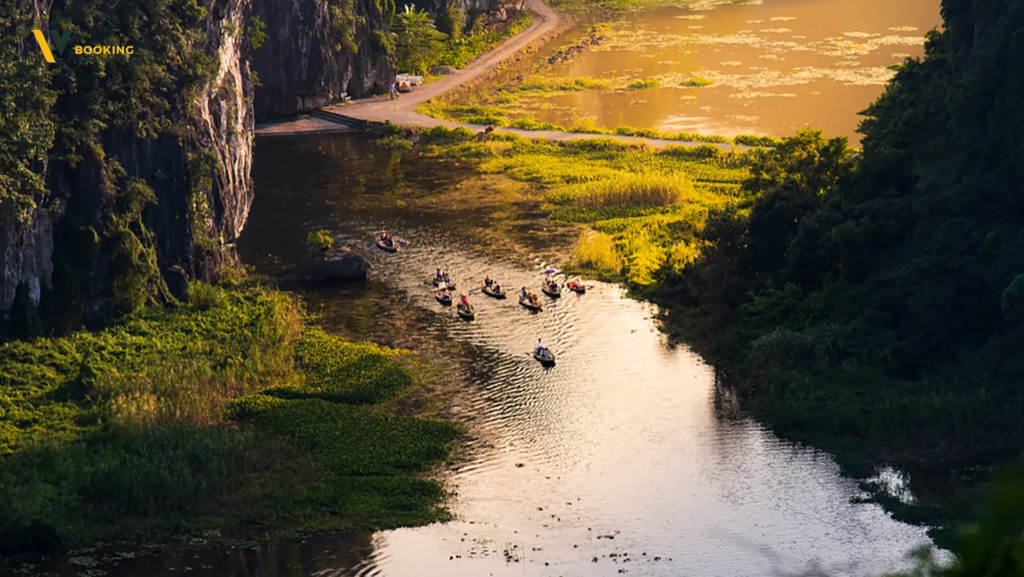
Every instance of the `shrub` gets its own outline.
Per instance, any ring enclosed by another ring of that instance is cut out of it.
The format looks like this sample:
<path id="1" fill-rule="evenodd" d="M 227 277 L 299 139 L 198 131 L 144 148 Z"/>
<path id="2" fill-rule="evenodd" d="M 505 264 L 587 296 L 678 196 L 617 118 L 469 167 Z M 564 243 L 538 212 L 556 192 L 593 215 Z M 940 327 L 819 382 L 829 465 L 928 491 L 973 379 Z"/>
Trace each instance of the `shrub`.
<path id="1" fill-rule="evenodd" d="M 189 284 L 187 296 L 190 305 L 203 310 L 207 310 L 221 306 L 223 299 L 223 293 L 220 288 L 200 281 L 194 281 Z"/>
<path id="2" fill-rule="evenodd" d="M 577 241 L 573 250 L 572 265 L 608 275 L 619 276 L 622 271 L 622 260 L 616 249 L 613 236 L 601 233 L 583 234 Z"/>
<path id="3" fill-rule="evenodd" d="M 322 229 L 310 233 L 307 237 L 306 243 L 310 250 L 317 252 L 325 251 L 331 248 L 334 244 L 334 240 L 329 231 Z"/>

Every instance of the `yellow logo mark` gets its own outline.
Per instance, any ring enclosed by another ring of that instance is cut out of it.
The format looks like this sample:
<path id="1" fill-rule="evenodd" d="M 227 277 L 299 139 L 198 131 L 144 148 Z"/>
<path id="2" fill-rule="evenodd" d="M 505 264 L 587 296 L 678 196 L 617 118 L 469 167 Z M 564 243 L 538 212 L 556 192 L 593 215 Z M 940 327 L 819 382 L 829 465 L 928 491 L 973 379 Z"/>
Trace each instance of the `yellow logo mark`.
<path id="1" fill-rule="evenodd" d="M 49 63 L 54 63 L 55 60 L 48 44 L 41 30 L 33 30 L 34 35 L 42 51 L 45 60 Z"/>

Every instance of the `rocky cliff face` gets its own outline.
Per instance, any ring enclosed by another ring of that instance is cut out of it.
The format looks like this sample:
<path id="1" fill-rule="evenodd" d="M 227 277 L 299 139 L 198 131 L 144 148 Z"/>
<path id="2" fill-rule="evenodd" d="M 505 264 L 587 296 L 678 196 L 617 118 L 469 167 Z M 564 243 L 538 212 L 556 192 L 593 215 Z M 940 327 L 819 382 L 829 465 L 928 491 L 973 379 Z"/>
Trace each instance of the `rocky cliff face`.
<path id="1" fill-rule="evenodd" d="M 197 23 L 203 31 L 181 51 L 205 63 L 203 82 L 180 81 L 178 92 L 169 94 L 162 132 L 140 137 L 132 127 L 110 122 L 91 139 L 77 146 L 78 160 L 61 153 L 67 133 L 90 121 L 71 99 L 58 100 L 51 114 L 64 132 L 45 162 L 33 162 L 33 170 L 45 177 L 46 190 L 26 222 L 0 222 L 0 308 L 6 321 L 19 293 L 22 307 L 45 307 L 53 316 L 79 317 L 98 312 L 115 296 L 118 272 L 130 280 L 135 271 L 122 272 L 125 260 L 158 282 L 151 269 L 164 270 L 174 267 L 191 277 L 215 279 L 225 259 L 233 256 L 233 243 L 243 229 L 253 197 L 250 175 L 253 137 L 253 93 L 249 69 L 249 42 L 244 34 L 250 15 L 250 0 L 212 0 L 202 3 L 207 12 Z M 41 22 L 44 31 L 50 14 L 50 3 L 41 1 L 23 12 L 18 34 L 25 36 L 25 22 Z M 154 198 L 140 212 L 133 209 L 132 183 L 144 183 Z M 20 51 L 25 58 L 39 58 L 35 44 L 23 42 Z M 107 86 L 97 85 L 93 94 L 83 91 L 75 95 L 80 100 L 103 94 Z M 154 249 L 155 262 L 149 262 L 138 244 Z"/>
<path id="2" fill-rule="evenodd" d="M 370 0 L 253 0 L 253 13 L 266 23 L 269 37 L 262 47 L 254 52 L 252 64 L 261 84 L 255 91 L 255 113 L 257 118 L 284 116 L 315 109 L 337 100 L 344 92 L 353 97 L 363 97 L 384 89 L 393 79 L 395 71 L 388 60 L 385 47 L 386 29 L 380 3 Z M 341 30 L 351 30 L 355 30 L 346 36 Z"/>

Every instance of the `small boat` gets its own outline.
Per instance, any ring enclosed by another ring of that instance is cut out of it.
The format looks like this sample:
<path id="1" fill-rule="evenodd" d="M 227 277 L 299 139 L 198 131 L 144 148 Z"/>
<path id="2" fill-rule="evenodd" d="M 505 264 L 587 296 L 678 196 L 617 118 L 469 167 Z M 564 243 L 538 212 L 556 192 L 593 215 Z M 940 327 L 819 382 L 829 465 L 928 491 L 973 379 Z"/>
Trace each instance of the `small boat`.
<path id="1" fill-rule="evenodd" d="M 550 297 L 557 298 L 561 296 L 561 290 L 559 286 L 555 283 L 544 282 L 542 286 L 542 292 L 543 292 Z"/>
<path id="2" fill-rule="evenodd" d="M 387 252 L 394 253 L 399 252 L 399 246 L 396 241 L 392 241 L 392 244 L 387 244 L 383 239 L 379 238 L 376 241 L 377 247 Z"/>
<path id="3" fill-rule="evenodd" d="M 450 306 L 452 303 L 452 298 L 450 294 L 446 292 L 439 291 L 435 295 L 436 300 L 443 305 Z"/>
<path id="4" fill-rule="evenodd" d="M 586 294 L 586 286 L 581 282 L 573 280 L 567 283 L 567 288 L 571 291 L 575 292 L 579 294 Z"/>
<path id="5" fill-rule="evenodd" d="M 500 299 L 504 299 L 506 296 L 506 291 L 502 290 L 495 290 L 492 285 L 485 285 L 482 290 L 483 293 L 494 298 Z"/>
<path id="6" fill-rule="evenodd" d="M 544 365 L 553 365 L 555 362 L 555 356 L 550 350 L 546 349 L 535 349 L 534 354 L 534 358 Z"/>
<path id="7" fill-rule="evenodd" d="M 455 282 L 446 275 L 443 279 L 439 279 L 434 275 L 431 280 L 434 286 L 438 286 L 443 281 L 447 287 L 451 289 L 456 289 Z"/>
<path id="8" fill-rule="evenodd" d="M 457 312 L 462 319 L 471 320 L 475 320 L 475 311 L 471 305 L 465 307 L 461 302 L 457 307 Z"/>
<path id="9" fill-rule="evenodd" d="M 529 309 L 538 311 L 542 310 L 542 306 L 538 303 L 540 302 L 534 303 L 530 299 L 520 296 L 519 303 L 523 306 Z"/>

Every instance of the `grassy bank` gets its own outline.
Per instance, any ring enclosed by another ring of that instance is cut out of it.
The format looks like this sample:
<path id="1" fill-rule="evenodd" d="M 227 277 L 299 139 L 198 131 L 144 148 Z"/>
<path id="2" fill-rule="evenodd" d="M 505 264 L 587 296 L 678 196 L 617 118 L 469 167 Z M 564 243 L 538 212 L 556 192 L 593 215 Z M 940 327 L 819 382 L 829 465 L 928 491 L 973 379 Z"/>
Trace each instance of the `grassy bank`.
<path id="1" fill-rule="evenodd" d="M 308 532 L 384 528 L 425 523 L 444 518 L 442 486 L 422 476 L 445 459 L 458 430 L 450 423 L 393 414 L 388 401 L 415 389 L 416 376 L 408 368 L 410 354 L 369 344 L 345 342 L 303 322 L 301 311 L 291 296 L 257 287 L 227 289 L 197 286 L 190 306 L 147 310 L 105 330 L 4 344 L 0 353 L 0 554 L 49 553 L 102 541 L 156 542 L 174 535 L 215 529 L 239 538 L 288 531 Z"/>
<path id="2" fill-rule="evenodd" d="M 750 199 L 741 192 L 740 184 L 749 174 L 746 154 L 723 151 L 717 147 L 669 147 L 658 151 L 643 145 L 604 140 L 587 140 L 555 142 L 494 133 L 488 136 L 473 136 L 468 130 L 437 128 L 424 132 L 415 152 L 473 161 L 478 170 L 529 185 L 531 193 L 542 197 L 552 220 L 581 227 L 570 266 L 599 278 L 627 281 L 637 287 L 651 285 L 653 275 L 661 266 L 683 267 L 698 250 L 697 237 L 710 208 L 747 205 Z"/>

